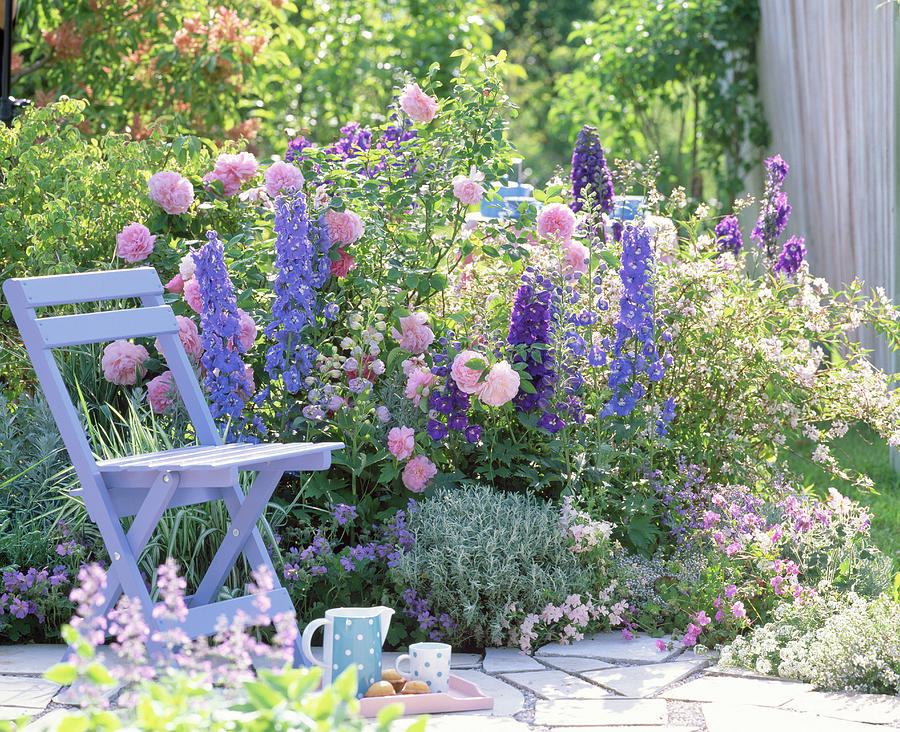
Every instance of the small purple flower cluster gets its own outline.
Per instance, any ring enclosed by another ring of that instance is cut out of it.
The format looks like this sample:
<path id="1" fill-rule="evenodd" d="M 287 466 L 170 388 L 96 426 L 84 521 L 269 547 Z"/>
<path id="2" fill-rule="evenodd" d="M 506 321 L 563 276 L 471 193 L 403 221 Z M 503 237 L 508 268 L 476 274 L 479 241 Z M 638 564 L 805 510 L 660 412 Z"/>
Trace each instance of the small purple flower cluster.
<path id="1" fill-rule="evenodd" d="M 0 616 L 6 614 L 19 619 L 23 619 L 33 614 L 42 624 L 45 618 L 43 607 L 33 598 L 47 597 L 52 589 L 68 582 L 68 577 L 64 566 L 58 565 L 51 570 L 30 568 L 25 572 L 17 570 L 6 570 L 2 574 L 3 593 L 0 597 Z"/>
<path id="2" fill-rule="evenodd" d="M 342 503 L 338 503 L 336 504 L 331 504 L 329 507 L 335 520 L 339 526 L 343 526 L 357 518 L 358 514 L 356 506 L 349 505 Z"/>
<path id="3" fill-rule="evenodd" d="M 601 213 L 611 215 L 613 211 L 613 190 L 612 177 L 607 166 L 599 136 L 593 126 L 585 125 L 578 134 L 573 153 L 571 177 L 573 200 L 569 207 L 577 213 L 588 203 L 592 214 L 597 215 Z"/>
<path id="4" fill-rule="evenodd" d="M 240 355 L 242 348 L 240 341 L 241 328 L 234 288 L 226 268 L 223 247 L 215 231 L 208 231 L 208 243 L 193 253 L 201 302 L 201 316 L 203 353 L 201 362 L 205 370 L 204 384 L 210 395 L 210 410 L 214 418 L 223 422 L 226 440 L 235 440 L 243 425 L 242 417 L 248 392 L 246 366 Z"/>
<path id="5" fill-rule="evenodd" d="M 461 432 L 469 444 L 477 443 L 481 436 L 482 426 L 468 423 L 468 411 L 471 406 L 470 396 L 459 389 L 454 379 L 450 378 L 450 365 L 452 361 L 447 351 L 459 353 L 462 349 L 462 344 L 450 340 L 454 334 L 450 331 L 447 336 L 437 339 L 442 349 L 432 352 L 432 359 L 435 365 L 431 369 L 432 374 L 444 380 L 442 384 L 432 389 L 428 403 L 429 408 L 435 413 L 429 419 L 425 430 L 435 443 L 445 439 L 451 431 Z"/>
<path id="6" fill-rule="evenodd" d="M 765 247 L 766 254 L 770 261 L 775 258 L 775 245 L 777 239 L 785 229 L 792 208 L 787 201 L 787 195 L 782 189 L 789 167 L 779 154 L 765 161 L 767 173 L 765 186 L 760 214 L 751 235 L 760 247 Z"/>
<path id="7" fill-rule="evenodd" d="M 440 641 L 452 634 L 459 624 L 449 615 L 443 612 L 439 617 L 432 614 L 430 604 L 426 598 L 419 597 L 415 590 L 407 589 L 401 594 L 406 607 L 402 609 L 403 614 L 417 621 L 421 630 L 428 632 L 429 639 L 433 641 Z"/>
<path id="8" fill-rule="evenodd" d="M 319 306 L 316 291 L 324 285 L 330 273 L 330 258 L 321 250 L 321 229 L 309 220 L 305 199 L 301 194 L 289 197 L 279 197 L 275 204 L 276 210 L 274 226 L 277 276 L 274 284 L 275 300 L 272 306 L 272 322 L 265 327 L 265 335 L 276 342 L 266 351 L 265 370 L 274 381 L 280 378 L 289 393 L 297 393 L 303 386 L 303 380 L 313 369 L 317 352 L 315 348 L 304 341 L 304 331 L 315 326 Z"/>
<path id="9" fill-rule="evenodd" d="M 727 216 L 720 221 L 716 226 L 714 231 L 717 245 L 718 243 L 720 254 L 730 252 L 733 256 L 738 257 L 743 247 L 743 243 L 738 218 L 735 216 Z"/>
<path id="10" fill-rule="evenodd" d="M 806 254 L 806 249 L 803 237 L 795 237 L 790 238 L 786 241 L 774 267 L 775 272 L 779 273 L 786 276 L 794 276 L 798 272 Z"/>

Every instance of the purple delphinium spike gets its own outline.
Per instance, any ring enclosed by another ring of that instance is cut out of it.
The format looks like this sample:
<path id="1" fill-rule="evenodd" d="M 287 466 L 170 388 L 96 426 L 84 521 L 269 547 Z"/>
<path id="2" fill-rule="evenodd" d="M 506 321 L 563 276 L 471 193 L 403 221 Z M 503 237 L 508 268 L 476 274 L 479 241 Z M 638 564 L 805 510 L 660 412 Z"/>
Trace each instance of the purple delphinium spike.
<path id="1" fill-rule="evenodd" d="M 781 189 L 789 169 L 788 165 L 779 155 L 766 159 L 766 182 L 759 216 L 750 237 L 757 242 L 758 246 L 765 248 L 766 254 L 770 261 L 774 259 L 776 242 L 777 238 L 783 233 L 791 212 L 791 207 L 788 203 L 786 194 Z"/>
<path id="2" fill-rule="evenodd" d="M 779 255 L 774 268 L 775 272 L 787 276 L 794 276 L 798 272 L 806 254 L 806 249 L 803 237 L 791 237 L 784 245 L 782 250 Z"/>
<path id="3" fill-rule="evenodd" d="M 612 177 L 607 166 L 601 142 L 595 128 L 586 124 L 578 134 L 573 154 L 571 176 L 573 200 L 569 207 L 575 212 L 579 212 L 589 200 L 593 213 L 604 213 L 611 216 L 613 209 L 613 192 Z"/>
<path id="4" fill-rule="evenodd" d="M 729 252 L 738 258 L 743 246 L 742 238 L 739 223 L 737 217 L 733 216 L 727 216 L 720 221 L 716 226 L 714 231 L 720 253 Z"/>

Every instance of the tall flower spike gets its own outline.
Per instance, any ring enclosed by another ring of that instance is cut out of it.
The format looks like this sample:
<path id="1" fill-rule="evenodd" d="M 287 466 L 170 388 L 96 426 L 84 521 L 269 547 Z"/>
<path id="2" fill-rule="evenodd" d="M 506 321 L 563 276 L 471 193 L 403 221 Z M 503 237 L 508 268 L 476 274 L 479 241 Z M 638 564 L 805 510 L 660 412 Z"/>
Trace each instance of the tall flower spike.
<path id="1" fill-rule="evenodd" d="M 224 259 L 224 251 L 215 231 L 207 232 L 208 243 L 193 254 L 196 266 L 194 275 L 198 281 L 201 303 L 202 344 L 204 352 L 200 360 L 206 372 L 204 384 L 210 395 L 210 411 L 224 429 L 226 441 L 236 440 L 242 426 L 246 387 L 246 370 L 244 362 L 240 355 L 240 320 L 233 285 L 228 274 Z"/>
<path id="2" fill-rule="evenodd" d="M 585 125 L 579 133 L 573 153 L 571 178 L 573 197 L 571 207 L 574 212 L 579 212 L 589 200 L 593 214 L 604 213 L 611 216 L 613 209 L 613 192 L 612 178 L 606 162 L 600 139 L 594 127 Z"/>
<path id="3" fill-rule="evenodd" d="M 786 194 L 781 189 L 789 168 L 788 164 L 779 155 L 766 159 L 766 182 L 759 217 L 751 234 L 751 239 L 755 240 L 759 246 L 765 248 L 766 254 L 770 261 L 774 259 L 776 241 L 786 227 L 791 211 L 791 207 L 788 203 Z"/>
<path id="4" fill-rule="evenodd" d="M 735 257 L 739 257 L 743 244 L 738 218 L 734 216 L 727 216 L 720 221 L 716 226 L 714 231 L 720 253 L 731 252 Z"/>

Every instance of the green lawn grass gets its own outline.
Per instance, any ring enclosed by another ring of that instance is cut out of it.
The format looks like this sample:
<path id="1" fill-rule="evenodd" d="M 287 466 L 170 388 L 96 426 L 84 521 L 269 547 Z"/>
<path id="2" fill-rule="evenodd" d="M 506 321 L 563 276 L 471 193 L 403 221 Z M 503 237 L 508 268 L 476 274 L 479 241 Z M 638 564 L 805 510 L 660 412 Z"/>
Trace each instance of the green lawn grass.
<path id="1" fill-rule="evenodd" d="M 874 488 L 870 491 L 861 490 L 846 481 L 833 478 L 816 465 L 797 456 L 791 456 L 788 460 L 790 467 L 799 473 L 805 485 L 811 485 L 818 495 L 826 496 L 831 485 L 845 495 L 869 507 L 874 516 L 872 523 L 872 537 L 878 547 L 893 558 L 895 571 L 900 571 L 900 478 L 891 464 L 890 451 L 886 443 L 864 425 L 849 431 L 847 435 L 836 443 L 833 453 L 843 467 L 867 474 L 874 482 Z M 797 445 L 801 454 L 809 454 L 811 442 Z"/>

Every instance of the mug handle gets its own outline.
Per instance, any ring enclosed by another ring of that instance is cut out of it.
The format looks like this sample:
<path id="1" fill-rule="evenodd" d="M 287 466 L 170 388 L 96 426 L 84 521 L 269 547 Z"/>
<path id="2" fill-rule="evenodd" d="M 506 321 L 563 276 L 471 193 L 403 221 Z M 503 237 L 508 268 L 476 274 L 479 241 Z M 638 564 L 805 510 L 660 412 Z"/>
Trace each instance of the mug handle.
<path id="1" fill-rule="evenodd" d="M 310 622 L 303 631 L 302 638 L 302 648 L 304 656 L 312 663 L 325 669 L 325 664 L 324 659 L 320 660 L 314 656 L 311 646 L 312 636 L 317 629 L 326 625 L 330 622 L 327 618 L 320 618 Z"/>
<path id="2" fill-rule="evenodd" d="M 409 654 L 402 654 L 396 659 L 395 666 L 395 670 L 402 676 L 407 678 L 412 675 L 412 667 L 411 658 Z M 405 672 L 400 669 L 400 666 L 403 661 L 409 661 L 409 670 Z"/>

